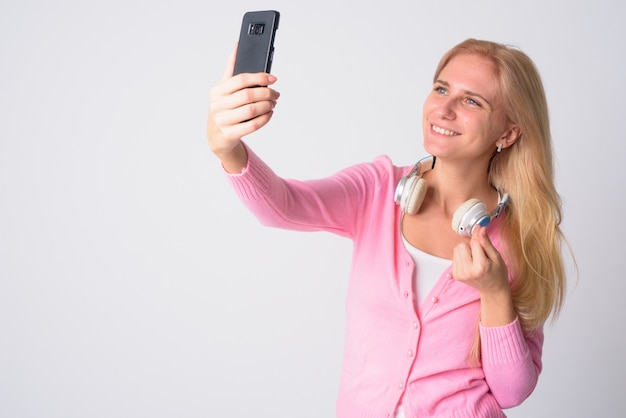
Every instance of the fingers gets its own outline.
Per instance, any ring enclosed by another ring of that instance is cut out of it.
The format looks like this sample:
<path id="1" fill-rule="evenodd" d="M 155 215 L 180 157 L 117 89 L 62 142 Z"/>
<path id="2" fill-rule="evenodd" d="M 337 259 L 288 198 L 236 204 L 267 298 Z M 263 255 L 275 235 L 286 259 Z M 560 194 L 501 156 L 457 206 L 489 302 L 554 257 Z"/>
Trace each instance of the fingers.
<path id="1" fill-rule="evenodd" d="M 460 281 L 482 276 L 489 268 L 492 260 L 496 260 L 499 255 L 497 251 L 487 236 L 485 228 L 480 227 L 472 236 L 469 242 L 465 242 L 458 245 L 454 248 L 453 255 L 453 276 Z"/>
<path id="2" fill-rule="evenodd" d="M 222 96 L 211 103 L 211 108 L 210 117 L 213 124 L 218 127 L 227 139 L 238 139 L 257 130 L 266 124 L 271 117 L 279 96 L 278 92 L 267 88 L 250 88 L 241 90 L 227 96 Z"/>
<path id="3" fill-rule="evenodd" d="M 241 108 L 247 106 L 265 103 L 273 108 L 280 95 L 280 93 L 270 88 L 258 87 L 260 88 L 245 88 L 226 95 L 218 96 L 213 98 L 211 104 L 214 110 L 219 111 L 235 109 Z M 254 115 L 250 114 L 246 118 L 240 120 L 246 120 L 259 114 Z"/>
<path id="4" fill-rule="evenodd" d="M 274 76 L 266 73 L 243 73 L 235 76 L 226 78 L 211 88 L 210 93 L 210 97 L 211 103 L 223 97 L 231 95 L 239 91 L 249 88 L 261 86 L 269 86 L 275 83 L 278 79 Z"/>
<path id="5" fill-rule="evenodd" d="M 215 121 L 216 125 L 221 127 L 221 131 L 225 139 L 233 140 L 241 138 L 259 129 L 267 124 L 273 115 L 273 109 L 274 105 L 270 102 L 263 102 L 250 105 L 235 109 L 229 112 L 225 112 L 215 115 Z"/>
<path id="6" fill-rule="evenodd" d="M 232 110 L 231 112 L 224 114 L 225 122 L 226 125 L 231 125 L 252 120 L 258 117 L 266 114 L 274 109 L 276 102 L 270 101 L 264 101 L 246 105 Z"/>
<path id="7" fill-rule="evenodd" d="M 476 234 L 472 237 L 472 241 L 474 240 L 474 236 L 476 236 L 476 242 L 480 245 L 481 251 L 484 254 L 493 262 L 498 262 L 501 258 L 500 254 L 491 241 L 487 233 L 487 229 L 484 227 L 480 227 Z"/>
<path id="8" fill-rule="evenodd" d="M 468 269 L 470 269 L 472 265 L 472 260 L 471 249 L 468 243 L 461 243 L 456 246 L 453 251 L 452 268 L 452 273 L 454 278 L 458 280 L 464 280 L 468 275 Z"/>

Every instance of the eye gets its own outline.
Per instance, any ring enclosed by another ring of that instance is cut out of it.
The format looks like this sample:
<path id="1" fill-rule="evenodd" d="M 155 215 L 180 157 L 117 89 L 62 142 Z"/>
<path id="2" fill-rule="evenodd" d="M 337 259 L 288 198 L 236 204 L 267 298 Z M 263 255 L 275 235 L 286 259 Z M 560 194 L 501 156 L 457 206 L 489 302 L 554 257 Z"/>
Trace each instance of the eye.
<path id="1" fill-rule="evenodd" d="M 467 97 L 465 100 L 466 103 L 472 106 L 482 107 L 482 104 L 471 97 Z"/>
<path id="2" fill-rule="evenodd" d="M 435 85 L 433 89 L 433 91 L 441 95 L 447 95 L 447 89 L 444 87 L 439 85 Z"/>

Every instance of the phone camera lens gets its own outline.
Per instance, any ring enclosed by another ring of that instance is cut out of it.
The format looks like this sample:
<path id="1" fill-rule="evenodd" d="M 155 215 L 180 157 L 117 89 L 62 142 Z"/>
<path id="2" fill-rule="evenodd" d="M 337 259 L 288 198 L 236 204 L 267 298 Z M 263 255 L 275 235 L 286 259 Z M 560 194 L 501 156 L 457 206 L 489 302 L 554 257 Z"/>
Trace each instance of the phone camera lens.
<path id="1" fill-rule="evenodd" d="M 251 23 L 248 29 L 248 34 L 251 35 L 261 35 L 263 34 L 265 25 L 262 23 Z"/>

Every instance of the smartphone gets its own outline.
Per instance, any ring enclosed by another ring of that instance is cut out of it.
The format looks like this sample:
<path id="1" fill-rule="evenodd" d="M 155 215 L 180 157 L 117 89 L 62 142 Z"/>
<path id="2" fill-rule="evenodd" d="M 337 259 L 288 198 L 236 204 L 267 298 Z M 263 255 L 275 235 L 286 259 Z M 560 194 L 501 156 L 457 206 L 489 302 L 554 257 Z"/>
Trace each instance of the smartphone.
<path id="1" fill-rule="evenodd" d="M 265 11 L 252 11 L 244 14 L 241 28 L 234 70 L 234 75 L 241 73 L 247 73 L 270 72 L 274 53 L 274 41 L 279 21 L 280 13 L 274 10 L 269 10 Z"/>

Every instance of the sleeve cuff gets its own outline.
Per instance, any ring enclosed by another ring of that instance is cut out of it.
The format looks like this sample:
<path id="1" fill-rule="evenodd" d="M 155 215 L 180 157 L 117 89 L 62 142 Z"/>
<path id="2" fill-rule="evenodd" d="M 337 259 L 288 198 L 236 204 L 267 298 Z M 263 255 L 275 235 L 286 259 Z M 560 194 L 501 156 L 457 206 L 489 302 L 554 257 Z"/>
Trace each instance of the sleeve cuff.
<path id="1" fill-rule="evenodd" d="M 272 179 L 276 177 L 273 171 L 244 143 L 248 157 L 247 163 L 240 173 L 230 173 L 223 169 L 226 176 L 234 189 L 241 198 L 245 200 L 256 200 L 262 198 L 267 190 L 271 190 Z"/>
<path id="2" fill-rule="evenodd" d="M 529 353 L 524 334 L 517 316 L 514 321 L 507 325 L 496 327 L 487 327 L 480 325 L 481 349 L 483 363 L 493 365 L 504 365 L 514 363 L 527 357 Z"/>

